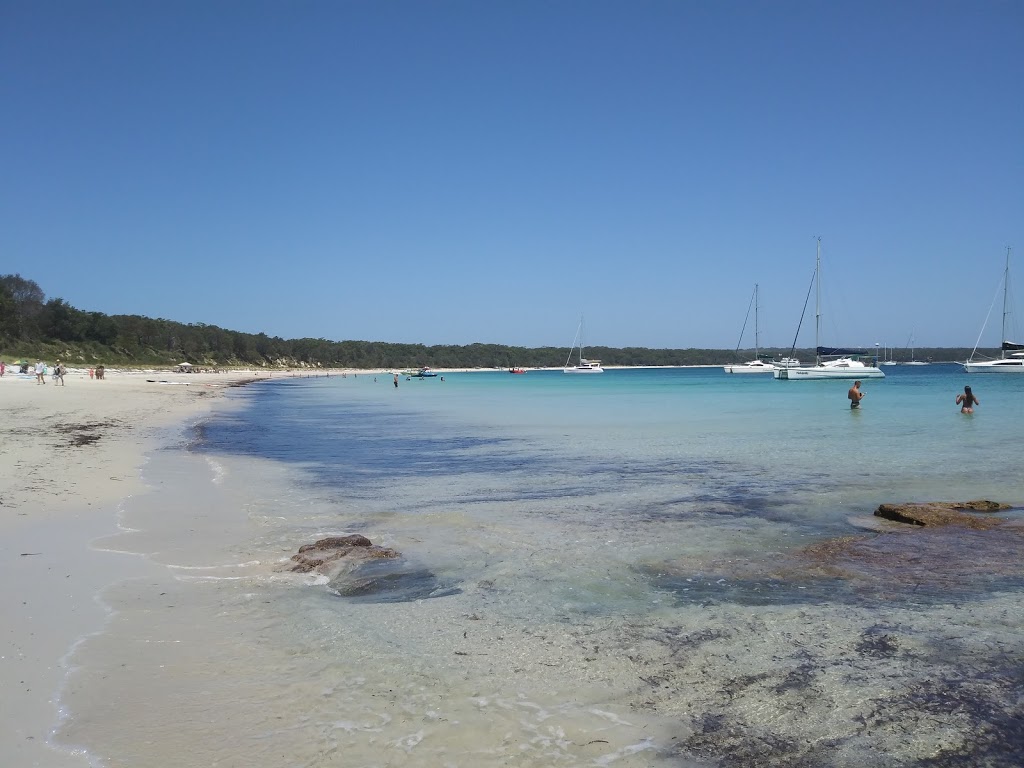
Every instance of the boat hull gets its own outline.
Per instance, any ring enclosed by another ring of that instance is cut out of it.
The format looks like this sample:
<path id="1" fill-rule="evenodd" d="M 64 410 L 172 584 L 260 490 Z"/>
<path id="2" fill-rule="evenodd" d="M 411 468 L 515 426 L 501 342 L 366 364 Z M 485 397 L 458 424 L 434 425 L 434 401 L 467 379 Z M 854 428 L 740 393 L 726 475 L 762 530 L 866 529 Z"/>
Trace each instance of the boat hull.
<path id="1" fill-rule="evenodd" d="M 570 374 L 599 374 L 604 372 L 602 368 L 598 367 L 588 366 L 586 367 L 569 367 L 563 368 L 563 373 Z"/>
<path id="2" fill-rule="evenodd" d="M 877 378 L 885 378 L 885 373 L 878 368 L 867 366 L 860 368 L 835 368 L 820 366 L 816 367 L 786 368 L 777 368 L 774 373 L 774 378 L 781 380 L 855 380 Z"/>
<path id="3" fill-rule="evenodd" d="M 775 368 L 773 365 L 760 365 L 742 364 L 740 365 L 724 366 L 723 368 L 726 373 L 735 374 L 771 374 Z"/>
<path id="4" fill-rule="evenodd" d="M 973 363 L 964 363 L 964 371 L 968 373 L 1020 374 L 1024 374 L 1024 360 L 1008 360 L 1001 360 Z"/>

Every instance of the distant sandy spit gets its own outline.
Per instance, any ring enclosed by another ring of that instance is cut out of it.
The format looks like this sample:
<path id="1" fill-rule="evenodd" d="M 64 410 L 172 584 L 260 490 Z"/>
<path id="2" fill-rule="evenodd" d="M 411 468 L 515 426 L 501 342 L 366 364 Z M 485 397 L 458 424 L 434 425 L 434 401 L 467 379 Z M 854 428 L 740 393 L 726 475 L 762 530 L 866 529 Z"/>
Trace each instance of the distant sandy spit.
<path id="1" fill-rule="evenodd" d="M 54 750 L 47 741 L 58 720 L 57 698 L 65 673 L 65 659 L 78 639 L 103 627 L 107 611 L 94 597 L 104 586 L 132 574 L 141 564 L 90 548 L 90 541 L 116 531 L 118 504 L 142 489 L 140 467 L 164 427 L 201 419 L 218 397 L 232 386 L 291 374 L 246 372 L 185 374 L 162 371 L 106 371 L 104 380 L 91 379 L 87 370 L 68 371 L 62 387 L 48 375 L 43 386 L 31 376 L 13 374 L 9 368 L 0 381 L 0 665 L 0 761 L 4 766 L 85 767 L 86 757 Z"/>

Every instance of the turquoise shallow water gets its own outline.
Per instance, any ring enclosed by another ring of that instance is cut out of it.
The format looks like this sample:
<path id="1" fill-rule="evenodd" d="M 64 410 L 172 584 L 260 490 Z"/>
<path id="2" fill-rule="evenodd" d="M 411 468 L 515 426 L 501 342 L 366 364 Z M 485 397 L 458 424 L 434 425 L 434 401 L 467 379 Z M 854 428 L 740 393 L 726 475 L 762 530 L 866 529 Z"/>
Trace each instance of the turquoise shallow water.
<path id="1" fill-rule="evenodd" d="M 102 597 L 117 613 L 105 633 L 83 644 L 65 698 L 69 716 L 60 738 L 106 765 L 155 765 L 171 749 L 187 764 L 287 765 L 1010 765 L 1024 745 L 1017 723 L 1021 697 L 1021 551 L 1016 534 L 904 539 L 866 533 L 860 525 L 880 502 L 988 498 L 1023 506 L 1024 379 L 965 376 L 957 366 L 888 367 L 886 380 L 865 382 L 863 408 L 850 412 L 844 382 L 786 382 L 707 369 L 614 370 L 583 378 L 554 372 L 445 374 L 445 380 L 402 380 L 396 390 L 387 376 L 288 378 L 243 388 L 209 420 L 151 459 L 144 476 L 155 492 L 125 503 L 122 534 L 99 546 L 144 554 L 167 568 L 166 580 L 115 584 Z M 339 596 L 334 583 L 284 572 L 291 553 L 323 535 L 356 532 L 402 552 L 403 576 L 395 590 Z M 953 399 L 969 382 L 982 403 L 973 416 L 961 415 Z M 159 672 L 143 686 L 121 666 L 125 658 Z M 103 700 L 120 728 L 85 714 Z M 847 537 L 860 537 L 855 550 L 815 550 Z M 180 489 L 196 500 L 183 509 Z"/>
<path id="2" fill-rule="evenodd" d="M 1024 499 L 1019 463 L 1021 427 L 1024 422 L 1024 382 L 1012 376 L 967 378 L 957 366 L 937 365 L 925 367 L 889 367 L 887 379 L 866 381 L 864 407 L 851 413 L 845 394 L 848 382 L 779 382 L 763 376 L 729 376 L 716 369 L 616 370 L 600 376 L 566 376 L 557 372 L 449 374 L 445 380 L 404 381 L 397 391 L 382 376 L 315 379 L 286 382 L 277 393 L 250 392 L 254 407 L 244 419 L 220 431 L 213 423 L 206 434 L 209 451 L 244 451 L 284 461 L 312 464 L 350 490 L 356 481 L 343 475 L 351 469 L 360 480 L 471 474 L 490 471 L 525 473 L 522 493 L 530 495 L 528 472 L 548 478 L 557 476 L 574 488 L 572 499 L 640 477 L 652 495 L 660 481 L 717 472 L 702 490 L 715 496 L 746 492 L 781 501 L 792 496 L 817 511 L 813 498 L 850 504 L 976 495 L 997 495 L 1019 505 Z M 971 380 L 982 404 L 973 416 L 960 415 L 953 398 Z M 824 509 L 822 522 L 829 523 L 837 510 Z"/>

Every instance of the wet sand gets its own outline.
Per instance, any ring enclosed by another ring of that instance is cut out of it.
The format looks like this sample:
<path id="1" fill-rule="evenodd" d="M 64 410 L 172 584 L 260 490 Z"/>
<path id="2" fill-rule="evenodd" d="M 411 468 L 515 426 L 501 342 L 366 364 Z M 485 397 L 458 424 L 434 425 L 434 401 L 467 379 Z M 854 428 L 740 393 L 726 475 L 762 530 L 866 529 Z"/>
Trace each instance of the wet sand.
<path id="1" fill-rule="evenodd" d="M 162 371 L 107 372 L 103 381 L 89 378 L 87 371 L 69 371 L 61 387 L 48 378 L 45 386 L 9 370 L 0 380 L 4 419 L 0 437 L 0 584 L 0 614 L 3 618 L 0 664 L 0 753 L 6 766 L 82 766 L 82 759 L 54 751 L 46 741 L 58 718 L 56 700 L 65 672 L 65 659 L 77 639 L 102 628 L 107 612 L 93 597 L 104 586 L 149 567 L 142 559 L 96 551 L 89 546 L 92 539 L 115 531 L 118 503 L 142 489 L 139 470 L 146 451 L 154 445 L 162 428 L 191 419 L 198 420 L 226 387 L 268 376 L 243 371 L 217 374 L 178 374 Z"/>

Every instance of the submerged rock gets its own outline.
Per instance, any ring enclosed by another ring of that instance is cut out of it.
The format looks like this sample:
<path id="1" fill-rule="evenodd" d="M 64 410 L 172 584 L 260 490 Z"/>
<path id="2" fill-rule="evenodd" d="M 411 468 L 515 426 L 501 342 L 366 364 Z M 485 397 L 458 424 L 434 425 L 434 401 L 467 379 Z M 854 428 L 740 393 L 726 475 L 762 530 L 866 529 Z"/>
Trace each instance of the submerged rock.
<path id="1" fill-rule="evenodd" d="M 1000 591 L 1024 589 L 1024 526 L 1019 516 L 982 516 L 972 513 L 1012 509 L 1007 505 L 984 501 L 925 504 L 882 505 L 875 519 L 886 523 L 873 534 L 830 537 L 802 547 L 738 557 L 687 558 L 680 562 L 665 562 L 636 567 L 656 586 L 671 593 L 679 603 L 765 605 L 821 602 L 858 604 L 907 602 L 915 604 L 967 600 Z"/>
<path id="2" fill-rule="evenodd" d="M 395 550 L 375 545 L 363 535 L 354 535 L 328 537 L 317 541 L 313 544 L 303 545 L 291 559 L 295 563 L 288 569 L 293 572 L 306 573 L 314 571 L 331 577 L 337 571 L 366 560 L 399 558 L 400 554 Z M 343 558 L 347 559 L 344 564 L 338 563 Z"/>
<path id="3" fill-rule="evenodd" d="M 360 602 L 408 602 L 457 594 L 462 591 L 454 585 L 442 583 L 430 569 L 401 560 L 368 560 L 360 563 L 352 570 L 339 573 L 327 584 L 338 596 L 355 599 Z"/>
<path id="4" fill-rule="evenodd" d="M 1010 505 L 984 500 L 976 500 L 964 502 L 934 502 L 895 504 L 881 504 L 875 512 L 875 516 L 897 522 L 920 526 L 959 526 L 979 530 L 986 530 L 1002 525 L 1007 520 L 997 517 L 980 517 L 970 512 L 992 512 L 1011 509 Z"/>
<path id="5" fill-rule="evenodd" d="M 303 545 L 292 558 L 287 570 L 299 573 L 315 572 L 328 578 L 327 587 L 337 595 L 366 602 L 404 602 L 456 594 L 461 591 L 458 587 L 440 582 L 431 570 L 410 563 L 396 550 L 375 545 L 366 537 L 354 534 L 324 538 L 312 544 Z"/>

